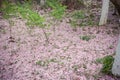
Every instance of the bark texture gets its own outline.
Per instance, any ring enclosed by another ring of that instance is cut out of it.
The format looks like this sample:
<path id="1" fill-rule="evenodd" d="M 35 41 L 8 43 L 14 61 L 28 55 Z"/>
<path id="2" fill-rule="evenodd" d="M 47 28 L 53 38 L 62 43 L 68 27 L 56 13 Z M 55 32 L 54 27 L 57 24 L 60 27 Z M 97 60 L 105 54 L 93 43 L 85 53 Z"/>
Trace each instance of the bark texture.
<path id="1" fill-rule="evenodd" d="M 2 0 L 0 0 L 0 8 L 2 5 Z"/>
<path id="2" fill-rule="evenodd" d="M 120 39 L 119 37 L 119 42 L 117 47 L 115 59 L 113 65 L 112 69 L 112 73 L 117 76 L 120 76 Z"/>
<path id="3" fill-rule="evenodd" d="M 99 25 L 103 25 L 107 23 L 107 20 L 109 8 L 109 0 L 103 0 L 102 7 L 101 17 L 100 20 Z"/>
<path id="4" fill-rule="evenodd" d="M 115 7 L 117 10 L 120 16 L 120 0 L 110 0 L 115 6 Z"/>

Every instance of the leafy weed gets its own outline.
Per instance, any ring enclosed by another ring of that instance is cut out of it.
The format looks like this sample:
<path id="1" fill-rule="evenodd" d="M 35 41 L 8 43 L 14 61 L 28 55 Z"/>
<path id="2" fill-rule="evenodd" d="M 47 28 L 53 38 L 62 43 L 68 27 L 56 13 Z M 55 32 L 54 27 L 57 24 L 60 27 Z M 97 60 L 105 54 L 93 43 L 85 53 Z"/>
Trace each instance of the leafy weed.
<path id="1" fill-rule="evenodd" d="M 115 59 L 111 56 L 107 56 L 101 59 L 99 59 L 95 60 L 99 63 L 102 63 L 103 65 L 102 69 L 101 70 L 102 73 L 108 74 L 112 74 L 112 72 L 111 71 L 114 60 Z"/>

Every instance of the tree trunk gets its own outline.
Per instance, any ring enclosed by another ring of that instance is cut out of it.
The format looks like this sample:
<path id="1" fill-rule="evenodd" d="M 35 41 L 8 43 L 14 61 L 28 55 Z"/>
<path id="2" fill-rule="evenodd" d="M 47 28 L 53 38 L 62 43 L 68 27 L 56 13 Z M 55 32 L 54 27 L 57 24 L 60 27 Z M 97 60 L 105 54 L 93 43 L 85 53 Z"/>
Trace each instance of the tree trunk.
<path id="1" fill-rule="evenodd" d="M 40 5 L 43 6 L 45 5 L 45 0 L 40 0 Z"/>
<path id="2" fill-rule="evenodd" d="M 120 76 L 120 38 L 119 36 L 119 41 L 116 51 L 115 59 L 113 65 L 112 69 L 112 73 L 117 76 Z"/>
<path id="3" fill-rule="evenodd" d="M 2 5 L 2 0 L 0 0 L 0 9 Z"/>
<path id="4" fill-rule="evenodd" d="M 100 20 L 99 25 L 103 25 L 107 23 L 107 20 L 109 8 L 109 0 L 103 0 L 102 7 L 101 17 Z"/>
<path id="5" fill-rule="evenodd" d="M 117 10 L 120 16 L 120 0 L 110 0 L 115 6 L 115 7 Z"/>

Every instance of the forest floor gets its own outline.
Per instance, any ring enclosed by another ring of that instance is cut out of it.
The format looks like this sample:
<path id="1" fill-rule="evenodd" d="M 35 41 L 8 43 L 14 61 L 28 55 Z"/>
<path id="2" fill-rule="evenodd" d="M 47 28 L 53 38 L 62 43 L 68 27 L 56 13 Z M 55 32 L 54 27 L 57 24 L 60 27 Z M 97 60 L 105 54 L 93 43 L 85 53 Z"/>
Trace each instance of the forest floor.
<path id="1" fill-rule="evenodd" d="M 76 31 L 74 31 L 70 24 L 69 25 L 67 18 L 62 21 L 57 25 L 51 25 L 51 27 L 47 29 L 42 29 L 38 27 L 30 28 L 24 24 L 26 23 L 22 19 L 18 19 L 14 18 L 12 20 L 15 24 L 11 26 L 9 23 L 8 20 L 2 19 L 1 17 L 0 22 L 0 80 L 118 80 L 118 79 L 108 75 L 102 74 L 100 71 L 102 67 L 102 64 L 96 62 L 96 59 L 101 58 L 108 55 L 114 55 L 118 41 L 119 33 L 119 27 L 118 22 L 116 19 L 112 19 L 114 17 L 111 17 L 111 23 L 106 24 L 108 25 L 102 26 L 95 26 L 77 27 Z M 80 38 L 84 36 L 88 36 L 88 41 Z M 44 33 L 45 31 L 47 36 L 48 40 L 47 42 L 45 37 Z"/>

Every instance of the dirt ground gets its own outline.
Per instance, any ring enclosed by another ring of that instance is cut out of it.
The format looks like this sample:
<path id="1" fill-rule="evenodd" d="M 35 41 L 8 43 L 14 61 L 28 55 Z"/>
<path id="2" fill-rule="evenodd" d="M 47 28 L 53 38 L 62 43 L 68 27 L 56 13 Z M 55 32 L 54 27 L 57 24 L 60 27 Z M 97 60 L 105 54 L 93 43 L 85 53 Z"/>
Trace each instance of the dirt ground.
<path id="1" fill-rule="evenodd" d="M 114 19 L 110 18 L 110 23 L 104 26 L 95 26 L 89 27 L 91 26 L 77 28 L 77 31 L 73 31 L 73 30 L 70 24 L 65 20 L 63 20 L 60 24 L 56 25 L 51 25 L 51 28 L 45 29 L 44 30 L 38 27 L 30 28 L 24 24 L 26 23 L 22 19 L 18 19 L 14 18 L 11 20 L 15 23 L 13 25 L 12 21 L 10 26 L 9 21 L 1 18 L 0 21 L 0 80 L 120 80 L 120 79 L 114 78 L 108 75 L 107 75 L 100 73 L 100 69 L 102 68 L 102 64 L 97 63 L 95 59 L 102 58 L 107 55 L 113 55 L 115 54 L 115 50 L 118 42 L 119 32 L 119 26 L 117 20 L 113 21 Z M 85 35 L 90 35 L 92 38 L 88 41 L 82 40 L 80 37 Z M 46 42 L 46 37 L 45 39 L 44 31 L 45 31 L 48 37 L 48 42 Z M 54 32 L 53 27 L 55 27 L 55 31 Z M 11 31 L 10 29 L 11 26 Z"/>

